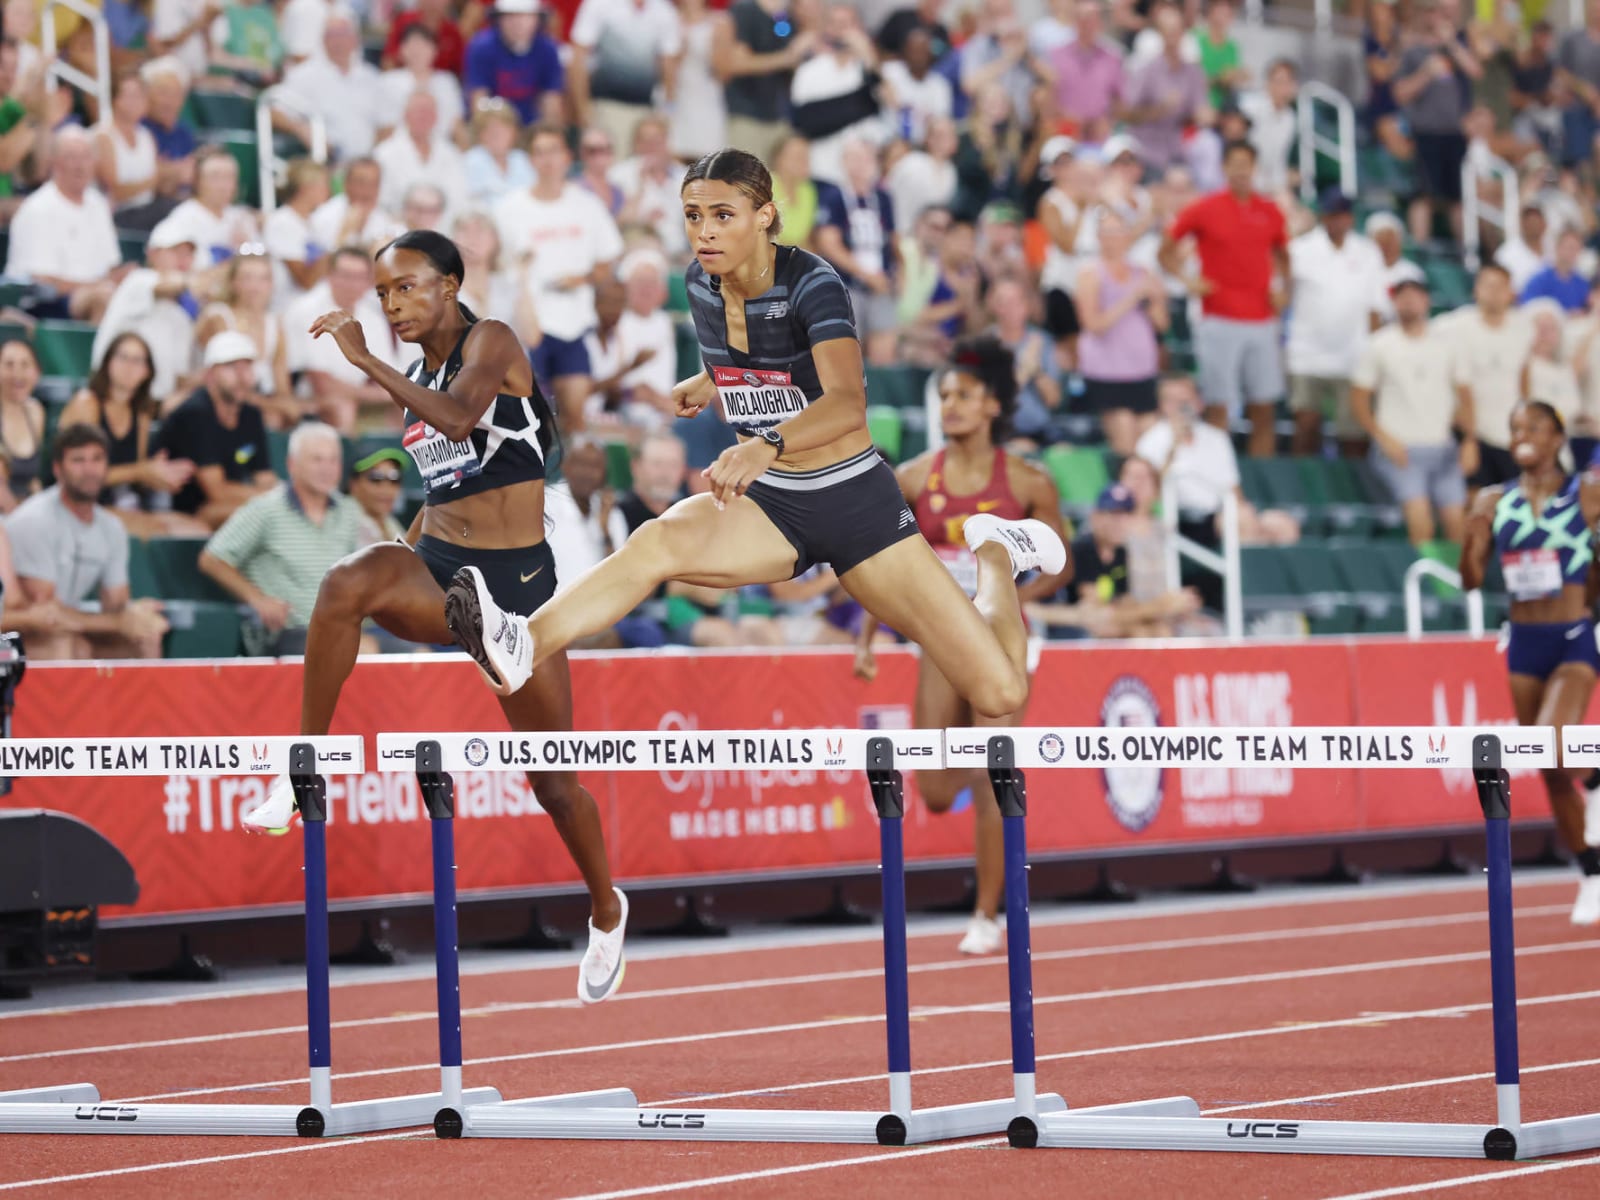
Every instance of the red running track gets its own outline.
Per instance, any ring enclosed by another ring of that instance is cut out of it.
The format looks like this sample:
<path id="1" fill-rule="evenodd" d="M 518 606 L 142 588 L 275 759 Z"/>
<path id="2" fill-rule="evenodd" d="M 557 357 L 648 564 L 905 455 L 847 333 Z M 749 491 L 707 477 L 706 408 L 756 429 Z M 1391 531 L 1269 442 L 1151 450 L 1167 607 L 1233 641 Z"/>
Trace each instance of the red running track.
<path id="1" fill-rule="evenodd" d="M 1481 888 L 1458 885 L 1273 895 L 1235 904 L 1124 911 L 1090 920 L 1040 921 L 1033 932 L 1040 1084 L 1077 1106 L 1185 1093 L 1214 1114 L 1248 1111 L 1301 1118 L 1487 1122 L 1494 1119 L 1486 928 Z M 1006 1149 L 997 1139 L 905 1149 L 770 1144 L 458 1141 L 411 1133 L 314 1142 L 231 1138 L 0 1137 L 0 1196 L 142 1199 L 176 1194 L 418 1198 L 451 1195 L 542 1197 L 693 1195 L 936 1197 L 1327 1197 L 1440 1195 L 1502 1199 L 1600 1196 L 1600 1152 L 1531 1163 Z M 571 964 L 470 974 L 463 979 L 468 1085 L 496 1085 L 506 1097 L 627 1085 L 646 1103 L 678 1104 L 687 1098 L 737 1107 L 879 1107 L 884 1101 L 880 944 L 855 932 L 767 948 L 693 950 L 631 962 L 624 994 L 593 1010 L 571 1000 Z M 299 1103 L 305 1098 L 303 995 L 286 992 L 0 1016 L 0 1090 L 92 1079 L 107 1098 Z M 1517 889 L 1524 1115 L 1531 1120 L 1600 1110 L 1600 938 L 1567 924 L 1571 881 L 1529 883 Z M 1004 960 L 962 960 L 943 931 L 911 937 L 914 1065 L 919 1106 L 1009 1095 Z M 430 1090 L 438 1082 L 432 980 L 343 985 L 334 993 L 336 1099 Z"/>

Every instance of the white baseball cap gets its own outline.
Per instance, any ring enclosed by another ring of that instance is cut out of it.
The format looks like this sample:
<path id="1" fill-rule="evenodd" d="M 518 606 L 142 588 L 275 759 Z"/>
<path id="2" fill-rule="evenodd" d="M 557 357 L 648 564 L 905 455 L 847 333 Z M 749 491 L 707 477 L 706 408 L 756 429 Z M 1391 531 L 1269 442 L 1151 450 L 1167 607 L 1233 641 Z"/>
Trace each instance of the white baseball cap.
<path id="1" fill-rule="evenodd" d="M 1071 137 L 1064 135 L 1055 135 L 1048 139 L 1042 148 L 1039 159 L 1041 177 L 1048 177 L 1055 162 L 1062 157 L 1074 154 L 1078 143 Z"/>
<path id="2" fill-rule="evenodd" d="M 168 217 L 156 225 L 147 237 L 146 250 L 162 250 L 184 245 L 199 246 L 199 240 L 190 230 L 186 222 L 172 217 Z"/>
<path id="3" fill-rule="evenodd" d="M 1101 150 L 1101 157 L 1103 162 L 1108 165 L 1114 162 L 1124 154 L 1131 154 L 1138 158 L 1139 152 L 1139 144 L 1132 136 L 1124 133 L 1119 133 L 1108 138 L 1103 144 Z"/>
<path id="4" fill-rule="evenodd" d="M 541 12 L 543 7 L 539 0 L 496 0 L 493 6 L 494 12 L 502 14 L 525 15 L 535 15 Z"/>
<path id="5" fill-rule="evenodd" d="M 258 351 L 254 340 L 244 333 L 233 331 L 224 331 L 214 335 L 206 345 L 203 360 L 206 368 L 243 361 L 254 362 L 258 357 Z"/>

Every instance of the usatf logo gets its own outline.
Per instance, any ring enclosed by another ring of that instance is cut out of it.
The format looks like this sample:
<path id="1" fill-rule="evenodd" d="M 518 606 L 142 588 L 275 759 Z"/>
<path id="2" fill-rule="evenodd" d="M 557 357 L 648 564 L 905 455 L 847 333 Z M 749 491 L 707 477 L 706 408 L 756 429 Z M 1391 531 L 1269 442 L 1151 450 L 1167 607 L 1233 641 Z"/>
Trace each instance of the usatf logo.
<path id="1" fill-rule="evenodd" d="M 1437 734 L 1431 733 L 1427 734 L 1428 755 L 1425 759 L 1425 764 L 1443 766 L 1449 764 L 1450 758 L 1446 752 L 1448 743 L 1448 734 L 1441 732 Z"/>
<path id="2" fill-rule="evenodd" d="M 262 772 L 270 770 L 271 766 L 270 759 L 270 747 L 264 743 L 252 743 L 252 763 L 250 768 L 252 772 Z"/>
<path id="3" fill-rule="evenodd" d="M 1054 764 L 1061 761 L 1065 753 L 1065 742 L 1057 733 L 1045 733 L 1039 740 L 1038 751 L 1041 758 L 1047 763 Z"/>
<path id="4" fill-rule="evenodd" d="M 825 741 L 825 754 L 823 764 L 824 768 L 838 768 L 846 765 L 844 750 L 844 739 L 828 737 Z"/>
<path id="5" fill-rule="evenodd" d="M 480 767 L 486 764 L 489 758 L 489 747 L 483 739 L 474 737 L 468 741 L 464 749 L 464 755 L 469 765 L 476 767 Z"/>
<path id="6" fill-rule="evenodd" d="M 1129 832 L 1140 833 L 1151 824 L 1159 812 L 1163 798 L 1164 772 L 1159 766 L 1144 764 L 1105 766 L 1103 773 L 1107 802 L 1116 820 Z M 1160 722 L 1159 704 L 1152 690 L 1137 676 L 1122 676 L 1112 682 L 1101 707 L 1101 724 L 1108 728 L 1134 728 L 1159 726 Z"/>

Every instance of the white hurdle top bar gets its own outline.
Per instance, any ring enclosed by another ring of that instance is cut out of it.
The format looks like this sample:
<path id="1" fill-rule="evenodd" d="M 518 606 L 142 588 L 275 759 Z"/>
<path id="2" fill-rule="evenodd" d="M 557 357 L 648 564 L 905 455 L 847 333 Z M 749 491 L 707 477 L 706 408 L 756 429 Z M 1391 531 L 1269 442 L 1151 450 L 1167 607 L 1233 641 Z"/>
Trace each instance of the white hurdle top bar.
<path id="1" fill-rule="evenodd" d="M 527 771 L 659 771 L 665 769 L 733 770 L 808 769 L 865 770 L 868 741 L 878 737 L 890 737 L 895 749 L 895 768 L 940 768 L 943 764 L 943 733 L 935 730 L 769 729 L 765 730 L 726 730 L 541 733 L 380 733 L 377 738 L 379 770 L 414 770 L 417 745 L 426 740 L 440 743 L 442 770 Z"/>
<path id="2" fill-rule="evenodd" d="M 27 738 L 0 740 L 0 777 L 149 776 L 281 775 L 290 773 L 291 747 L 302 742 L 314 745 L 319 774 L 356 774 L 365 771 L 363 739 L 357 735 L 328 736 L 73 738 Z"/>
<path id="3" fill-rule="evenodd" d="M 1501 765 L 1508 769 L 1555 767 L 1555 735 L 1552 727 L 1494 726 L 1472 727 L 1094 727 L 964 728 L 945 730 L 945 762 L 948 767 L 985 767 L 989 738 L 1001 734 L 1013 738 L 1016 767 L 1127 769 L 1158 767 L 1435 769 L 1472 767 L 1472 739 L 1483 733 L 1501 738 Z M 1594 747 L 1593 763 L 1600 764 L 1600 727 L 1582 741 Z M 1566 742 L 1584 730 L 1570 726 Z M 1567 758 L 1567 765 L 1589 765 Z"/>

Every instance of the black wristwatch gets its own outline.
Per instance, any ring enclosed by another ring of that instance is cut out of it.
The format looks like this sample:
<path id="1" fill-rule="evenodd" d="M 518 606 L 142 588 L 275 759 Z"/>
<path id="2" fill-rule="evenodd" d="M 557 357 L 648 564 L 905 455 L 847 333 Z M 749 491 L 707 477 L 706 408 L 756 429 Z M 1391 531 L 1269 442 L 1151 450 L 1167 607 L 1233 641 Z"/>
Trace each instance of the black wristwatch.
<path id="1" fill-rule="evenodd" d="M 785 450 L 785 439 L 779 430 L 775 427 L 769 427 L 758 432 L 756 436 L 775 449 L 777 457 L 781 458 Z"/>

